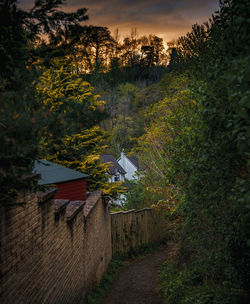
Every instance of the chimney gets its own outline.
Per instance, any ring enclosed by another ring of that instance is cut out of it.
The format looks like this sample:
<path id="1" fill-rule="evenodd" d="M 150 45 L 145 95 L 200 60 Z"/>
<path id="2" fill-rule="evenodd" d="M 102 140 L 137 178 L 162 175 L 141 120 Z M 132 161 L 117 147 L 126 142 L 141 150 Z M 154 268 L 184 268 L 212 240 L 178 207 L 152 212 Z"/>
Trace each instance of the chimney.
<path id="1" fill-rule="evenodd" d="M 126 170 L 125 167 L 125 156 L 124 149 L 122 149 L 121 156 L 121 163 L 124 170 Z"/>

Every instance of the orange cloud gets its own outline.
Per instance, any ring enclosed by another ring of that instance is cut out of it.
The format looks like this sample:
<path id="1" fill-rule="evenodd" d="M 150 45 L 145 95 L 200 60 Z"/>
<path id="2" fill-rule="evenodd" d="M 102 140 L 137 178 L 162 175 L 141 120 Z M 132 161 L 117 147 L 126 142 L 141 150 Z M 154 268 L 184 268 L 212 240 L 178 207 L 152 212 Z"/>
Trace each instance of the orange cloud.
<path id="1" fill-rule="evenodd" d="M 201 23 L 208 20 L 212 13 L 219 8 L 218 0 L 133 0 L 68 0 L 66 5 L 61 8 L 66 11 L 71 11 L 83 7 L 88 9 L 89 20 L 87 24 L 106 26 L 113 32 L 117 27 L 122 37 L 129 35 L 131 28 L 137 28 L 138 35 L 151 34 L 155 34 L 160 36 L 166 40 L 176 39 L 181 36 L 191 29 L 192 24 L 197 23 Z M 31 0 L 24 0 L 20 2 L 24 6 L 30 6 Z"/>

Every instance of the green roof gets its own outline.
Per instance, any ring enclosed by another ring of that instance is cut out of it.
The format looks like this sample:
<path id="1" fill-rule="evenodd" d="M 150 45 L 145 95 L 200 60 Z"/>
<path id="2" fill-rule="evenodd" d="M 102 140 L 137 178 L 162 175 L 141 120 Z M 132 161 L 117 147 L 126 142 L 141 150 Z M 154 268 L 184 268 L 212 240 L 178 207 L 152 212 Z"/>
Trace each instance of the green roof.
<path id="1" fill-rule="evenodd" d="M 54 184 L 63 182 L 76 180 L 86 178 L 90 176 L 74 170 L 73 170 L 57 164 L 53 162 L 45 160 L 36 160 L 35 163 L 34 167 L 33 172 L 41 175 L 41 177 L 38 181 L 38 184 L 41 185 Z"/>

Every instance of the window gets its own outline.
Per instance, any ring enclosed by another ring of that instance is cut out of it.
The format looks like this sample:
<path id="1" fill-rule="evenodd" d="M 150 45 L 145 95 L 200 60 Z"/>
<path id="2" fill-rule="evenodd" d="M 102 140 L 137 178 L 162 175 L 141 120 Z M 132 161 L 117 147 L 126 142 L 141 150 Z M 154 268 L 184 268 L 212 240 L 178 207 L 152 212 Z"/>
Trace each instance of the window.
<path id="1" fill-rule="evenodd" d="M 117 172 L 114 176 L 114 181 L 116 182 L 120 181 L 120 176 Z"/>

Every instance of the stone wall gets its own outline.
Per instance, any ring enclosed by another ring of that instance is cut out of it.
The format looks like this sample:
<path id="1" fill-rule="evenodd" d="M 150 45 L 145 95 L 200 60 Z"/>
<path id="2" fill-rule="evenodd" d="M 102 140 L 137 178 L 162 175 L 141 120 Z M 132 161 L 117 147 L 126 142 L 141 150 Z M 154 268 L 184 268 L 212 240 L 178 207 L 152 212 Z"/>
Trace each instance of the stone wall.
<path id="1" fill-rule="evenodd" d="M 25 198 L 26 204 L 0 208 L 0 245 L 1 249 L 0 262 L 0 304 L 25 304 L 29 303 L 40 304 L 44 303 L 59 304 L 83 303 L 83 299 L 86 292 L 101 276 L 106 269 L 111 257 L 111 243 L 110 216 L 108 208 L 102 201 L 101 192 L 96 190 L 85 202 L 81 201 L 53 200 L 55 191 L 53 189 L 36 195 L 31 195 Z"/>
<path id="2" fill-rule="evenodd" d="M 161 212 L 155 210 L 150 208 L 145 208 L 140 210 L 132 210 L 125 212 L 118 212 L 111 214 L 111 227 L 112 247 L 112 251 L 113 255 L 127 253 L 143 245 L 161 241 L 165 238 L 166 234 L 166 221 L 163 216 Z"/>

